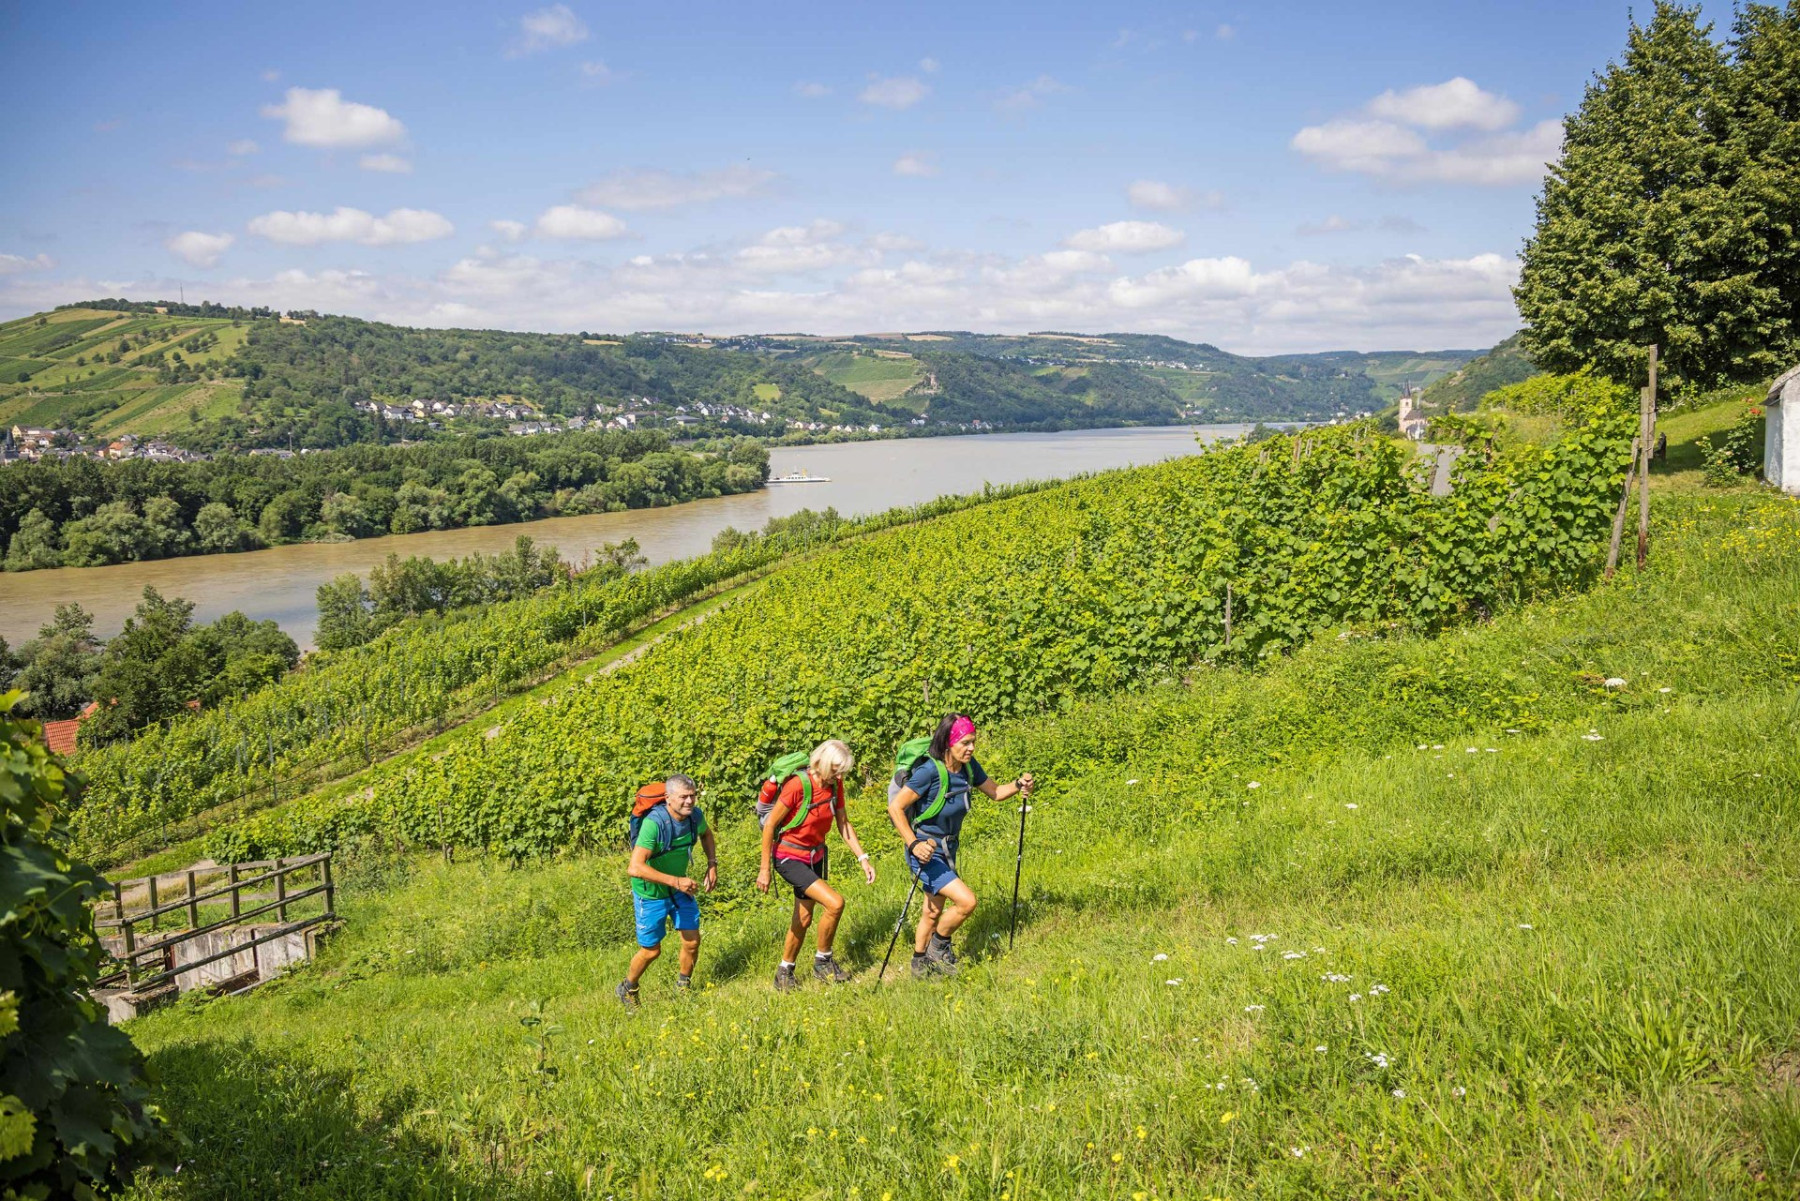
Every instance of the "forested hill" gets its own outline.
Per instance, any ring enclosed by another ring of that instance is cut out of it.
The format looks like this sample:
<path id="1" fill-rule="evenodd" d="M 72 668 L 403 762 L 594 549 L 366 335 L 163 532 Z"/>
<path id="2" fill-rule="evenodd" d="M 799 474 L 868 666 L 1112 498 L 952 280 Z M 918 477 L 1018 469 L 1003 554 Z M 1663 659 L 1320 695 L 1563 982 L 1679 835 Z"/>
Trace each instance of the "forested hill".
<path id="1" fill-rule="evenodd" d="M 998 336 L 956 332 L 866 335 L 842 339 L 795 336 L 706 337 L 695 334 L 543 334 L 463 329 L 415 329 L 336 315 L 102 299 L 0 324 L 0 424 L 70 431 L 69 441 L 98 441 L 131 434 L 202 452 L 263 447 L 314 448 L 439 436 L 521 422 L 599 421 L 646 428 L 769 436 L 1007 428 L 1049 429 L 1187 420 L 1325 419 L 1381 408 L 1405 385 L 1422 385 L 1465 364 L 1474 351 L 1359 353 L 1247 358 L 1204 344 L 1139 334 Z"/>

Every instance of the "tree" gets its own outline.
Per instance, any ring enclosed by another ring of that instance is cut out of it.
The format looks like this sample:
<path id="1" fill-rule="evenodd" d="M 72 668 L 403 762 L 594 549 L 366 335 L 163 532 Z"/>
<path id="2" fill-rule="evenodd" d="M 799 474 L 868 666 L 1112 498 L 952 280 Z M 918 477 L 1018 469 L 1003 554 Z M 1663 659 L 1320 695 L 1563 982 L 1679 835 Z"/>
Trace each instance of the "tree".
<path id="1" fill-rule="evenodd" d="M 24 518 L 10 541 L 5 562 L 6 569 L 16 571 L 51 568 L 61 565 L 61 555 L 57 548 L 55 525 L 41 507 L 34 507 Z"/>
<path id="2" fill-rule="evenodd" d="M 214 501 L 203 505 L 194 518 L 194 533 L 203 552 L 220 553 L 241 550 L 256 543 L 254 533 L 240 520 L 230 506 L 222 502 Z"/>
<path id="3" fill-rule="evenodd" d="M 104 702 L 92 720 L 95 735 L 102 739 L 118 738 L 181 712 L 190 700 L 198 700 L 210 679 L 223 667 L 222 657 L 215 657 L 206 646 L 186 637 L 192 627 L 193 602 L 177 597 L 165 598 L 153 587 L 147 585 L 132 617 L 127 619 L 122 632 L 106 644 L 103 665 L 93 688 Z"/>
<path id="4" fill-rule="evenodd" d="M 1590 82 L 1580 108 L 1565 121 L 1562 160 L 1551 169 L 1538 203 L 1536 228 L 1525 246 L 1515 299 L 1526 324 L 1523 344 L 1536 364 L 1555 373 L 1590 368 L 1620 381 L 1643 382 L 1648 344 L 1658 344 L 1670 387 L 1703 387 L 1764 376 L 1784 363 L 1795 340 L 1800 281 L 1791 270 L 1793 225 L 1771 206 L 1771 175 L 1756 165 L 1759 149 L 1782 143 L 1792 158 L 1792 121 L 1764 119 L 1754 139 L 1741 128 L 1745 114 L 1758 106 L 1743 93 L 1756 90 L 1742 72 L 1743 44 L 1734 60 L 1699 20 L 1699 9 L 1659 0 L 1648 25 L 1630 24 L 1624 55 Z M 1739 30 L 1784 22 L 1759 8 Z"/>
<path id="5" fill-rule="evenodd" d="M 376 633 L 370 596 L 360 577 L 347 572 L 320 586 L 315 593 L 319 618 L 314 636 L 320 650 L 335 651 L 362 645 Z"/>
<path id="6" fill-rule="evenodd" d="M 43 721 L 74 717 L 93 696 L 101 662 L 101 643 L 93 634 L 93 617 L 77 603 L 58 605 L 51 622 L 40 628 L 38 637 L 20 648 L 20 658 L 25 662 L 14 682 L 27 693 L 20 709 Z"/>
<path id="7" fill-rule="evenodd" d="M 62 817 L 79 801 L 81 777 L 68 773 L 45 748 L 37 725 L 17 717 L 19 692 L 0 694 L 0 1193 L 10 1197 L 90 1197 L 124 1188 L 142 1167 L 167 1164 L 169 1148 L 160 1116 L 146 1102 L 142 1057 L 127 1035 L 109 1026 L 89 991 L 98 974 L 103 950 L 93 928 L 90 904 L 103 896 L 104 884 L 96 872 L 68 855 L 69 835 Z"/>
<path id="8" fill-rule="evenodd" d="M 63 564 L 69 566 L 95 566 L 140 559 L 149 557 L 156 546 L 155 533 L 127 500 L 116 500 L 100 506 L 90 515 L 70 523 L 64 529 Z"/>

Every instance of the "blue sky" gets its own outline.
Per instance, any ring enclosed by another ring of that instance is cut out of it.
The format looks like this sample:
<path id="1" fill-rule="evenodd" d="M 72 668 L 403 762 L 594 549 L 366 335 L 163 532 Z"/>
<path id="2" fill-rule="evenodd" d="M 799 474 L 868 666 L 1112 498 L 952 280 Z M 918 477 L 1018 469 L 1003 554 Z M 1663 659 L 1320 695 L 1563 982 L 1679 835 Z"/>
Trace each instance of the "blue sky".
<path id="1" fill-rule="evenodd" d="M 862 332 L 933 328 L 1163 332 L 1250 352 L 1490 345 L 1517 325 L 1508 291 L 1559 120 L 1626 38 L 1626 3 L 1132 4 L 595 4 L 8 4 L 0 7 L 9 170 L 0 186 L 0 317 L 96 295 L 188 297 L 311 308 L 408 323 L 538 329 Z"/>

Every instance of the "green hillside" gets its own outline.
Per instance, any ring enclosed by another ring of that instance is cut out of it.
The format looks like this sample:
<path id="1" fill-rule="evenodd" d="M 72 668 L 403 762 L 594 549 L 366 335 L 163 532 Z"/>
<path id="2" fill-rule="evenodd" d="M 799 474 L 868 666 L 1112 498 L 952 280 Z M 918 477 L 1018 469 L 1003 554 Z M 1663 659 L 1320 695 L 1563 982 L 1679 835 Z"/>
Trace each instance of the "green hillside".
<path id="1" fill-rule="evenodd" d="M 181 432 L 236 411 L 243 387 L 226 366 L 245 344 L 250 324 L 245 319 L 122 312 L 73 306 L 0 324 L 0 424 L 77 429 L 103 436 Z"/>
<path id="2" fill-rule="evenodd" d="M 1540 373 L 1523 350 L 1521 334 L 1514 334 L 1485 353 L 1473 358 L 1456 370 L 1426 385 L 1420 400 L 1427 408 L 1439 411 L 1472 411 L 1484 396 L 1498 388 L 1522 381 Z"/>
<path id="3" fill-rule="evenodd" d="M 705 936 L 693 995 L 675 995 L 669 962 L 652 968 L 636 1015 L 611 997 L 632 936 L 620 855 L 603 849 L 513 865 L 507 857 L 398 850 L 386 836 L 352 844 L 341 866 L 343 930 L 315 965 L 243 998 L 186 1002 L 128 1027 L 152 1063 L 156 1100 L 189 1140 L 180 1176 L 140 1184 L 138 1200 L 235 1198 L 269 1186 L 289 1196 L 1069 1198 L 1632 1196 L 1786 1198 L 1800 1185 L 1800 1008 L 1794 779 L 1800 753 L 1786 737 L 1800 661 L 1756 632 L 1800 618 L 1800 506 L 1743 489 L 1658 497 L 1651 569 L 1427 635 L 1355 622 L 1286 656 L 1143 675 L 1041 712 L 1010 699 L 994 663 L 992 706 L 1028 711 L 986 725 L 979 754 L 1000 780 L 1030 768 L 1045 783 L 1030 813 L 1016 942 L 1007 906 L 1020 816 L 1011 804 L 977 806 L 958 866 L 983 901 L 961 933 L 958 978 L 921 984 L 901 970 L 873 980 L 907 888 L 874 787 L 850 806 L 881 873 L 875 888 L 852 882 L 838 945 L 857 982 L 778 997 L 767 985 L 789 902 L 754 890 L 753 825 L 723 781 L 707 802 L 722 832 L 720 891 L 701 899 Z M 1064 489 L 1108 568 L 1130 563 L 1132 533 L 1111 524 L 1145 488 L 1163 500 L 1171 470 L 1150 468 Z M 598 683 L 509 715 L 505 732 L 450 758 L 498 777 L 519 747 L 515 728 L 569 722 Z M 852 561 L 912 553 L 907 538 L 825 552 L 807 578 L 835 578 Z M 670 641 L 715 645 L 714 622 L 772 624 L 760 598 Z M 1160 623 L 1093 624 L 1095 650 L 1136 645 Z M 1001 577 L 1038 567 L 1039 549 L 1015 537 L 989 561 Z M 878 713 L 890 697 L 858 677 L 822 697 Z M 544 805 L 543 828 L 561 831 L 574 796 Z M 776 706 L 735 714 L 752 738 Z M 981 653 L 1050 650 L 1052 638 Z"/>

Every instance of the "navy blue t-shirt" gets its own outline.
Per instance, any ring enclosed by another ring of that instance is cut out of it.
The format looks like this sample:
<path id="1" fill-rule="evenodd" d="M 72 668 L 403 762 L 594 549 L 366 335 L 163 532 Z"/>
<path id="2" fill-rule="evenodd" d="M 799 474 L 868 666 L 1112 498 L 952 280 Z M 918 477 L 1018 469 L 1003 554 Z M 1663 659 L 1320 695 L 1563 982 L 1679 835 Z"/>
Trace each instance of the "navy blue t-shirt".
<path id="1" fill-rule="evenodd" d="M 972 758 L 962 772 L 950 771 L 948 775 L 948 795 L 941 810 L 927 821 L 913 823 L 915 837 L 935 840 L 953 862 L 955 857 L 960 830 L 968 812 L 971 791 L 981 786 L 989 777 L 977 760 Z M 928 757 L 913 772 L 905 784 L 920 798 L 911 809 L 912 813 L 922 813 L 931 807 L 940 789 L 939 764 Z"/>

